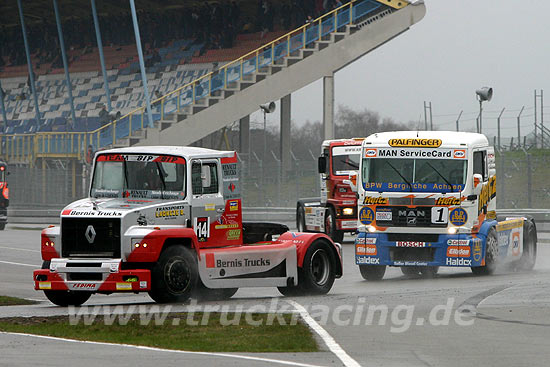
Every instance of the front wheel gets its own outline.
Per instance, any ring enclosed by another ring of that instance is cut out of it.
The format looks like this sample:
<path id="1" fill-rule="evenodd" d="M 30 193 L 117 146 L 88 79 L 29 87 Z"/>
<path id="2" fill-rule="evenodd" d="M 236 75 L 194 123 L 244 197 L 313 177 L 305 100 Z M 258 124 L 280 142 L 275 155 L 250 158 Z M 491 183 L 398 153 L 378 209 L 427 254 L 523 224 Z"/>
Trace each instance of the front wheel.
<path id="1" fill-rule="evenodd" d="M 332 207 L 328 207 L 325 218 L 325 233 L 330 237 L 336 242 L 341 243 L 344 237 L 344 232 L 340 230 L 337 230 L 335 209 Z"/>
<path id="2" fill-rule="evenodd" d="M 300 232 L 304 232 L 306 231 L 305 222 L 305 211 L 303 206 L 301 205 L 297 208 L 296 217 L 296 223 L 297 231 Z"/>
<path id="3" fill-rule="evenodd" d="M 418 276 L 420 273 L 420 271 L 419 267 L 415 266 L 401 266 L 401 268 L 400 268 L 403 274 L 407 276 Z"/>
<path id="4" fill-rule="evenodd" d="M 327 242 L 318 239 L 312 243 L 306 252 L 303 263 L 303 266 L 299 275 L 299 286 L 305 293 L 314 294 L 325 294 L 329 292 L 334 282 L 335 278 L 336 265 L 334 256 Z"/>
<path id="5" fill-rule="evenodd" d="M 433 278 L 437 275 L 439 268 L 438 266 L 425 266 L 420 268 L 420 273 L 423 278 L 427 278 L 428 279 Z"/>
<path id="6" fill-rule="evenodd" d="M 488 275 L 493 274 L 496 269 L 498 256 L 498 241 L 495 229 L 493 227 L 489 232 L 486 239 L 486 244 L 485 265 L 478 267 L 471 267 L 472 272 L 476 275 Z"/>
<path id="7" fill-rule="evenodd" d="M 359 265 L 359 269 L 362 276 L 365 280 L 372 281 L 378 281 L 382 279 L 384 275 L 386 270 L 386 266 L 384 265 Z"/>
<path id="8" fill-rule="evenodd" d="M 190 249 L 180 245 L 176 245 L 168 248 L 162 252 L 159 259 L 151 271 L 151 290 L 149 294 L 152 299 L 159 303 L 184 302 L 188 300 L 196 286 L 198 278 L 198 272 L 197 263 L 194 255 Z"/>

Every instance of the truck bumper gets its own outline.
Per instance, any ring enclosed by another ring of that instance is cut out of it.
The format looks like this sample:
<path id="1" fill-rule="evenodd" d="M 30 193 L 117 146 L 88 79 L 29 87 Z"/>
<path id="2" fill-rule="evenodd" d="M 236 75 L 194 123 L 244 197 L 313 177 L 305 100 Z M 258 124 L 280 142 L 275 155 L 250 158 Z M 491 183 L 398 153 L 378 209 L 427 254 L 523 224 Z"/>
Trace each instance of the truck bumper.
<path id="1" fill-rule="evenodd" d="M 145 269 L 129 270 L 120 270 L 120 260 L 82 260 L 52 259 L 49 269 L 34 270 L 33 274 L 34 286 L 35 290 L 82 291 L 87 291 L 103 293 L 122 292 L 138 292 L 149 291 L 151 288 L 151 275 L 150 270 Z"/>
<path id="2" fill-rule="evenodd" d="M 431 241 L 416 240 L 412 241 L 398 241 L 390 240 L 388 233 L 367 233 L 361 232 L 355 240 L 355 257 L 357 265 L 416 266 L 438 266 L 461 267 L 475 267 L 484 265 L 485 247 L 481 238 L 475 238 L 467 234 L 457 234 L 453 235 L 445 234 L 432 235 Z"/>

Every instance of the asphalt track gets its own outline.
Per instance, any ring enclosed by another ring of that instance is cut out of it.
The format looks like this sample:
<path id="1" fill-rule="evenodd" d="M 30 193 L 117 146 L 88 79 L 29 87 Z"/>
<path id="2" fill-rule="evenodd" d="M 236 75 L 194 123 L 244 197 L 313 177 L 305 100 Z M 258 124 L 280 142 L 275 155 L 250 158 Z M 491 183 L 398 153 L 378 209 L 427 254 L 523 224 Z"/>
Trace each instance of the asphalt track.
<path id="1" fill-rule="evenodd" d="M 175 352 L 128 346 L 100 344 L 0 333 L 0 366 L 26 365 L 131 366 L 153 364 L 157 366 L 171 365 L 200 366 L 275 366 L 279 365 L 314 366 L 457 366 L 471 365 L 492 366 L 548 366 L 550 358 L 550 244 L 540 244 L 537 264 L 534 271 L 520 273 L 505 269 L 490 277 L 474 277 L 468 269 L 442 268 L 437 278 L 428 280 L 404 277 L 398 268 L 389 268 L 382 282 L 367 282 L 362 279 L 354 263 L 353 249 L 349 240 L 344 246 L 345 273 L 327 296 L 286 298 L 271 288 L 242 289 L 229 301 L 169 306 L 172 311 L 202 310 L 206 307 L 225 307 L 224 310 L 279 311 L 294 312 L 298 310 L 313 323 L 322 351 L 317 353 L 220 354 Z M 0 233 L 0 294 L 40 300 L 38 305 L 0 307 L 0 317 L 68 314 L 67 309 L 54 306 L 47 302 L 43 294 L 32 289 L 32 270 L 40 265 L 39 230 L 14 230 L 9 228 Z M 149 311 L 156 306 L 146 295 L 95 295 L 86 304 L 87 308 L 76 310 L 83 312 L 105 312 L 104 305 L 115 312 L 143 308 Z"/>

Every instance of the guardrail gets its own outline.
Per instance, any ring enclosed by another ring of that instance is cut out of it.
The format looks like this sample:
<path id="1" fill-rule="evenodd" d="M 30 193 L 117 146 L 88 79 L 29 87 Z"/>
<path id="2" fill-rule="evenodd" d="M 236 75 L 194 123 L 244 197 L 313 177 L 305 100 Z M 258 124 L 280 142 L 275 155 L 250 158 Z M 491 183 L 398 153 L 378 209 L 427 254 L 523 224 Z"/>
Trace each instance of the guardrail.
<path id="1" fill-rule="evenodd" d="M 153 120 L 162 120 L 166 114 L 181 112 L 183 108 L 193 105 L 217 91 L 226 88 L 231 83 L 243 80 L 245 76 L 269 65 L 273 65 L 279 60 L 290 55 L 294 52 L 300 50 L 347 25 L 351 24 L 376 10 L 384 4 L 394 8 L 401 8 L 408 5 L 406 1 L 393 2 L 385 0 L 353 0 L 290 32 L 235 60 L 224 65 L 218 69 L 184 85 L 152 102 Z M 0 140 L 0 155 L 9 162 L 14 161 L 26 161 L 30 163 L 38 156 L 60 156 L 81 158 L 90 144 L 95 150 L 115 144 L 117 140 L 129 137 L 137 131 L 152 126 L 153 121 L 149 121 L 145 107 L 140 107 L 111 123 L 91 132 L 44 132 L 32 134 L 1 135 Z"/>

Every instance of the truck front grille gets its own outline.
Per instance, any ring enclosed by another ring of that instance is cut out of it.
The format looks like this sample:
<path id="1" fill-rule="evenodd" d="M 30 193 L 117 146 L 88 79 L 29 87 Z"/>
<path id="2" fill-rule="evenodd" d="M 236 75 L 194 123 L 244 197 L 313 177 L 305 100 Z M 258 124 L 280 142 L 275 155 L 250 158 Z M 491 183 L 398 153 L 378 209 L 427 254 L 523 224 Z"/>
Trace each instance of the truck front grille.
<path id="1" fill-rule="evenodd" d="M 97 257 L 120 258 L 121 254 L 121 249 L 120 218 L 62 218 L 61 224 L 62 246 L 62 256 L 75 258 L 82 257 Z"/>
<path id="2" fill-rule="evenodd" d="M 381 207 L 377 208 L 377 212 L 391 212 L 391 220 L 385 220 L 377 219 L 376 221 L 377 225 L 388 227 L 446 227 L 447 223 L 439 224 L 432 223 L 431 212 L 431 207 L 425 207 L 421 206 L 409 208 L 411 207 L 392 206 L 394 207 Z"/>
<path id="3" fill-rule="evenodd" d="M 392 261 L 411 261 L 426 262 L 430 262 L 434 261 L 435 248 L 390 248 L 390 257 Z"/>

